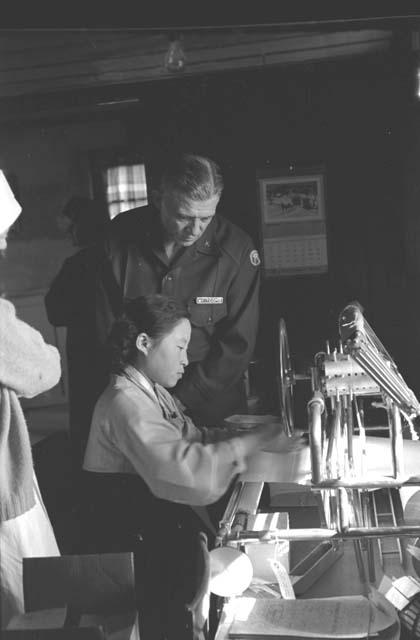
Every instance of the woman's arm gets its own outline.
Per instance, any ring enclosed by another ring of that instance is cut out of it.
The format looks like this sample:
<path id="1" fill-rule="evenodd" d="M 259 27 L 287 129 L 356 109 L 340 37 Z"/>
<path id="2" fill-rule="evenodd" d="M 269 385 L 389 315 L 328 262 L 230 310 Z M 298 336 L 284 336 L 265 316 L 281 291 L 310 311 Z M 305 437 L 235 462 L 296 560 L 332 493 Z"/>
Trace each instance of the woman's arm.
<path id="1" fill-rule="evenodd" d="M 140 404 L 137 396 L 130 397 L 127 393 L 115 398 L 109 414 L 113 443 L 131 463 L 157 497 L 177 502 L 195 505 L 204 505 L 212 503 L 224 494 L 234 476 L 246 470 L 246 457 L 260 448 L 264 442 L 271 438 L 271 425 L 267 425 L 251 434 L 221 442 L 206 445 L 198 441 L 191 442 L 182 436 L 181 431 L 163 417 L 158 404 L 146 399 Z"/>
<path id="2" fill-rule="evenodd" d="M 57 384 L 61 376 L 60 358 L 58 350 L 54 347 L 45 343 L 40 333 L 29 325 L 17 318 L 15 308 L 8 300 L 0 299 L 0 384 L 15 391 L 20 396 L 30 398 L 49 389 Z"/>

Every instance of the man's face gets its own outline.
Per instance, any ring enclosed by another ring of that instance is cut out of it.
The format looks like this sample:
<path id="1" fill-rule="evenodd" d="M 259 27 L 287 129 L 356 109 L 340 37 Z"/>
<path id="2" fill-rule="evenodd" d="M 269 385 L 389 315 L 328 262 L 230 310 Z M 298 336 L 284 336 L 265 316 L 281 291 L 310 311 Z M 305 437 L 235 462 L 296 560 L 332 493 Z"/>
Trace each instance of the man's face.
<path id="1" fill-rule="evenodd" d="M 205 201 L 195 201 L 178 198 L 176 195 L 164 192 L 157 202 L 157 206 L 160 212 L 161 220 L 166 235 L 166 239 L 184 247 L 192 246 L 202 235 L 215 214 L 217 205 L 219 201 L 220 196 L 215 196 Z"/>

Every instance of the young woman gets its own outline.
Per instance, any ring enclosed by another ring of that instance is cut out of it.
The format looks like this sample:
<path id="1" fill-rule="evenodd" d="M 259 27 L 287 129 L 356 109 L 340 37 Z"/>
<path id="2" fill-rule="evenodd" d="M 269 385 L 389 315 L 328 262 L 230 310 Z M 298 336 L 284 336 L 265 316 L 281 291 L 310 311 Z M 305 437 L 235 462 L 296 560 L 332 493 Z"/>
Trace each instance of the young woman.
<path id="1" fill-rule="evenodd" d="M 84 462 L 92 493 L 91 525 L 95 529 L 93 550 L 132 550 L 135 554 L 137 582 L 140 588 L 140 620 L 145 638 L 180 638 L 180 614 L 186 602 L 192 599 L 194 587 L 194 549 L 197 532 L 205 527 L 192 507 L 207 505 L 222 497 L 235 475 L 246 469 L 246 458 L 274 436 L 279 425 L 265 424 L 239 436 L 230 436 L 226 430 L 198 429 L 180 409 L 166 388 L 172 388 L 182 376 L 188 362 L 187 349 L 191 333 L 187 311 L 174 299 L 155 294 L 131 301 L 126 305 L 125 316 L 114 324 L 110 338 L 114 376 L 96 404 Z"/>

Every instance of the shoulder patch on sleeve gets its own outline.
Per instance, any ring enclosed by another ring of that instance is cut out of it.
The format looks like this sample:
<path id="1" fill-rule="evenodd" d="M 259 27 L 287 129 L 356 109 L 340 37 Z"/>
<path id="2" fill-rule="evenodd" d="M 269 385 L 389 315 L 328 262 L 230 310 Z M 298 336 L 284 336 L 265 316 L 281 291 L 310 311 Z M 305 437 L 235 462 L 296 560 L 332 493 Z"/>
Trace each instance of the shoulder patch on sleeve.
<path id="1" fill-rule="evenodd" d="M 261 264 L 261 262 L 258 251 L 256 250 L 252 250 L 249 255 L 250 261 L 253 266 L 257 266 Z"/>

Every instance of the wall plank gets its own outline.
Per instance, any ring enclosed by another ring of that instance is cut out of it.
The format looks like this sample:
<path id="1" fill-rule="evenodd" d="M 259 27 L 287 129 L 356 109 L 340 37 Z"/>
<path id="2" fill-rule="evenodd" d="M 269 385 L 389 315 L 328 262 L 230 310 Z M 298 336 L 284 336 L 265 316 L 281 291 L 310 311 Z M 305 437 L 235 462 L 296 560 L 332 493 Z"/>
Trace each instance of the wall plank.
<path id="1" fill-rule="evenodd" d="M 27 31 L 23 30 L 0 32 L 0 97 L 10 97 L 121 84 L 171 78 L 175 75 L 164 68 L 164 58 L 169 43 L 167 35 L 131 30 L 83 30 L 73 31 L 60 30 L 42 31 Z M 389 49 L 393 31 L 365 29 L 343 32 L 296 32 L 290 33 L 267 31 L 245 32 L 236 31 L 186 33 L 182 38 L 187 59 L 183 76 L 210 72 L 262 67 L 361 55 Z"/>

